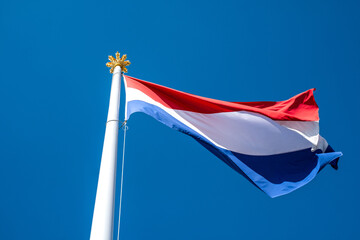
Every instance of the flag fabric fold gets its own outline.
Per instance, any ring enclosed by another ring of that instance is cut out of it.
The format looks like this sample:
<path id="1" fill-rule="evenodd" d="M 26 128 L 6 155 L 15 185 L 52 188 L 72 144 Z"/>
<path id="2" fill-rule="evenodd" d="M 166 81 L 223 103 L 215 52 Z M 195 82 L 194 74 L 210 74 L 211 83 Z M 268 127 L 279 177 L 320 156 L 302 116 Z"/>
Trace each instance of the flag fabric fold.
<path id="1" fill-rule="evenodd" d="M 314 89 L 310 89 L 287 100 L 275 102 L 229 102 L 202 97 L 176 90 L 128 76 L 124 76 L 126 95 L 125 120 L 129 118 L 132 113 L 142 112 L 152 117 L 171 128 L 189 135 L 232 168 L 246 178 L 252 183 L 271 197 L 276 197 L 289 193 L 311 181 L 323 167 L 329 164 L 337 170 L 337 162 L 342 153 L 334 151 L 325 140 L 319 134 L 319 123 L 318 108 L 313 95 Z"/>

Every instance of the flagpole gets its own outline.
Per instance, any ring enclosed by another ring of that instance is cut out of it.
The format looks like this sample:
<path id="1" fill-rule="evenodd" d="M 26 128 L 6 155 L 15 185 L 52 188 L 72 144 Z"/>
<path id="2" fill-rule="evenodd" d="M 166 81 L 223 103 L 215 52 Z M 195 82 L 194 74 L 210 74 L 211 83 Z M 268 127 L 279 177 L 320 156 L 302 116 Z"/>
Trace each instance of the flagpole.
<path id="1" fill-rule="evenodd" d="M 126 66 L 130 65 L 130 61 L 125 61 L 126 55 L 120 58 L 120 55 L 117 51 L 116 58 L 109 56 L 110 63 L 105 64 L 109 67 L 111 67 L 110 72 L 113 73 L 111 87 L 109 107 L 104 140 L 103 149 L 99 174 L 97 190 L 90 237 L 90 240 L 111 240 L 113 236 L 114 215 L 115 201 L 116 174 L 117 158 L 118 135 L 119 125 L 119 116 L 120 96 L 122 72 L 127 72 Z"/>

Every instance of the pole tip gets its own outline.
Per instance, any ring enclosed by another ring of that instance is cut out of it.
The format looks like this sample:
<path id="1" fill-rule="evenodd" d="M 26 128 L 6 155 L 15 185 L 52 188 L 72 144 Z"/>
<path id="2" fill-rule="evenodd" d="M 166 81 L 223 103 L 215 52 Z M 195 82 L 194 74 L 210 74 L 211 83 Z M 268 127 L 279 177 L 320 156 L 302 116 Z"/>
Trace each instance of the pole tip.
<path id="1" fill-rule="evenodd" d="M 110 73 L 113 73 L 116 66 L 120 66 L 122 72 L 126 73 L 128 72 L 127 67 L 128 66 L 131 64 L 129 60 L 125 60 L 127 59 L 127 55 L 125 53 L 121 58 L 119 52 L 116 52 L 116 58 L 115 58 L 111 55 L 107 58 L 111 61 L 106 63 L 106 66 L 110 68 Z"/>

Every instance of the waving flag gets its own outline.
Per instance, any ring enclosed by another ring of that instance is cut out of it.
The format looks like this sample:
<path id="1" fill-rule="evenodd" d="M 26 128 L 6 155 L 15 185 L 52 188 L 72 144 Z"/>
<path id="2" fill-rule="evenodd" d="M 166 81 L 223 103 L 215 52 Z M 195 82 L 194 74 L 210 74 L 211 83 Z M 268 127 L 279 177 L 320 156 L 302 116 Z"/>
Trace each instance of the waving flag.
<path id="1" fill-rule="evenodd" d="M 314 88 L 284 101 L 274 102 L 228 102 L 202 97 L 172 89 L 128 76 L 124 76 L 126 91 L 126 121 L 133 112 L 142 112 L 151 116 L 169 127 L 191 136 L 215 155 L 236 171 L 240 173 L 256 186 L 271 197 L 287 194 L 311 181 L 322 168 L 329 163 L 333 168 L 337 169 L 337 162 L 342 153 L 334 151 L 319 134 L 319 125 L 318 108 L 313 95 Z"/>

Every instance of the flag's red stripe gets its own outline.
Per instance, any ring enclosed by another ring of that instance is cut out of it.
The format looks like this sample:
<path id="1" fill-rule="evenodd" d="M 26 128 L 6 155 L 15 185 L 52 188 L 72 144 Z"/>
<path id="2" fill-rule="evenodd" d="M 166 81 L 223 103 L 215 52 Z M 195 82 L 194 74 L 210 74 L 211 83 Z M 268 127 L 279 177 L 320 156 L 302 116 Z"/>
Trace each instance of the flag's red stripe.
<path id="1" fill-rule="evenodd" d="M 285 101 L 271 102 L 229 102 L 207 98 L 183 92 L 152 83 L 137 79 L 129 76 L 125 76 L 127 87 L 138 89 L 153 99 L 166 107 L 178 110 L 182 110 L 201 113 L 214 113 L 238 111 L 248 111 L 262 114 L 274 120 L 316 121 L 319 121 L 318 108 L 313 95 L 314 88 L 299 94 Z"/>

